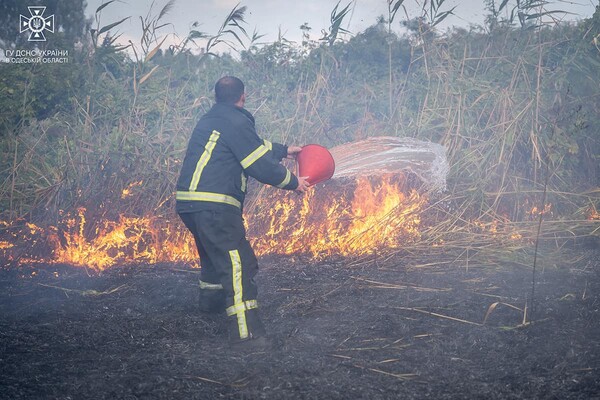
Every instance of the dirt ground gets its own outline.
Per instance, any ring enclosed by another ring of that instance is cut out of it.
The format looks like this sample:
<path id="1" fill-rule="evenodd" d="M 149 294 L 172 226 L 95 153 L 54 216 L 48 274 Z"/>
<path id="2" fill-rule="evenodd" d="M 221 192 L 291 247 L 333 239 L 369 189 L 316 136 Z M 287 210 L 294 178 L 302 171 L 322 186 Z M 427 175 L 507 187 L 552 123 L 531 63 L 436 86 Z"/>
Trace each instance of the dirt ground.
<path id="1" fill-rule="evenodd" d="M 520 264 L 488 265 L 461 261 L 449 262 L 454 257 L 437 255 L 418 260 L 398 255 L 388 259 L 319 262 L 279 257 L 262 259 L 259 279 L 262 316 L 276 345 L 272 352 L 240 353 L 229 348 L 225 340 L 225 317 L 210 317 L 197 311 L 197 271 L 176 265 L 114 267 L 100 274 L 66 266 L 8 268 L 0 271 L 0 399 L 498 399 L 600 399 L 600 251 L 565 249 L 582 253 L 577 264 L 540 263 L 536 275 L 534 324 L 521 326 L 526 299 L 531 293 L 532 268 Z"/>

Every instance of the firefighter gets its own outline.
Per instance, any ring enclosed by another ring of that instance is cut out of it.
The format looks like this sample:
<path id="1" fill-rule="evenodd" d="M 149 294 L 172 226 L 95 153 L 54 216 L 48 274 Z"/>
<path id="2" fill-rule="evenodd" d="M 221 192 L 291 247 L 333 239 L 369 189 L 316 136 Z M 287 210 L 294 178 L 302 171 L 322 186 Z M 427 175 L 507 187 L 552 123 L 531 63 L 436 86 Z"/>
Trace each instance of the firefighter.
<path id="1" fill-rule="evenodd" d="M 213 313 L 227 312 L 230 339 L 237 344 L 267 343 L 265 329 L 258 314 L 257 287 L 254 278 L 258 270 L 257 259 L 247 239 L 242 217 L 243 205 L 249 176 L 259 181 L 285 190 L 306 191 L 309 185 L 305 178 L 296 176 L 279 162 L 285 157 L 294 158 L 302 148 L 295 146 L 287 146 L 261 139 L 256 133 L 254 116 L 243 107 L 245 102 L 244 83 L 234 76 L 224 76 L 215 83 L 215 105 L 198 121 L 190 139 L 177 184 L 176 201 L 176 210 L 185 225 L 193 234 L 201 261 L 200 290 L 200 307 L 202 311 Z"/>

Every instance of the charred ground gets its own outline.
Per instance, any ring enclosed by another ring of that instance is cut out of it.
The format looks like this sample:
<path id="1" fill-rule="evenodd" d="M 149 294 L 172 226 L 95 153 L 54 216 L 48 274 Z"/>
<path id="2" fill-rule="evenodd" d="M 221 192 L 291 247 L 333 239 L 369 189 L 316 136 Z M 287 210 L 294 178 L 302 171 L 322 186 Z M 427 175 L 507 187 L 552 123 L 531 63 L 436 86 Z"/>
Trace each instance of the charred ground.
<path id="1" fill-rule="evenodd" d="M 222 339 L 226 327 L 222 318 L 203 315 L 197 311 L 197 271 L 173 265 L 119 267 L 95 275 L 71 266 L 9 269 L 0 272 L 0 399 L 125 399 L 312 398 L 316 399 L 377 398 L 508 398 L 587 399 L 600 397 L 600 280 L 597 250 L 585 250 L 576 264 L 545 265 L 537 271 L 535 323 L 524 327 L 522 309 L 531 291 L 532 268 L 516 264 L 466 266 L 464 262 L 448 262 L 452 257 L 432 256 L 423 261 L 399 256 L 384 260 L 345 260 L 317 263 L 299 259 L 263 258 L 259 280 L 263 317 L 276 344 L 272 352 L 244 354 L 231 350 Z"/>

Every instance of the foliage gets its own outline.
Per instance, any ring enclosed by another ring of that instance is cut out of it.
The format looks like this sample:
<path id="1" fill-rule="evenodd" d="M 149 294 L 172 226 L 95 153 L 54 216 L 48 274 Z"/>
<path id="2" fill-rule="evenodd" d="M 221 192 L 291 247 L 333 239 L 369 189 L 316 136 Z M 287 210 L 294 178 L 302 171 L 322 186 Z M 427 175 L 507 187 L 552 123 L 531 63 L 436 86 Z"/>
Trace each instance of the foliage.
<path id="1" fill-rule="evenodd" d="M 340 4 L 340 0 L 338 2 L 332 11 L 330 17 L 330 24 L 329 31 L 323 31 L 323 36 L 320 40 L 327 42 L 330 47 L 338 40 L 338 35 L 341 33 L 351 33 L 345 29 L 341 26 L 345 18 L 349 14 L 350 10 L 351 3 L 347 4 L 343 9 L 338 12 L 338 8 Z"/>
<path id="2" fill-rule="evenodd" d="M 501 13 L 516 6 L 507 1 L 488 3 L 489 18 L 485 28 L 453 29 L 441 35 L 434 26 L 453 11 L 437 0 L 423 3 L 423 16 L 414 21 L 396 21 L 402 1 L 389 1 L 388 17 L 343 41 L 339 35 L 348 7 L 333 10 L 331 28 L 322 41 L 311 41 L 307 24 L 300 28 L 306 34 L 302 44 L 293 43 L 282 35 L 273 43 L 257 46 L 258 34 L 248 35 L 244 26 L 245 7 L 235 6 L 215 35 L 194 30 L 178 45 L 163 50 L 164 37 L 160 35 L 173 1 L 168 2 L 157 12 L 140 19 L 144 33 L 139 46 L 131 45 L 132 56 L 116 44 L 114 31 L 122 20 L 103 24 L 97 18 L 89 40 L 90 46 L 79 53 L 80 62 L 41 68 L 0 64 L 0 142 L 0 205 L 13 217 L 27 213 L 53 215 L 45 212 L 96 203 L 100 214 L 117 210 L 140 213 L 168 212 L 175 182 L 187 139 L 198 117 L 210 108 L 214 82 L 223 74 L 238 74 L 246 83 L 249 109 L 256 115 L 259 132 L 268 138 L 289 143 L 321 143 L 330 146 L 371 136 L 388 135 L 409 136 L 445 144 L 451 164 L 450 191 L 469 197 L 474 213 L 500 212 L 522 201 L 521 194 L 541 189 L 548 173 L 555 201 L 574 211 L 598 200 L 589 196 L 569 197 L 559 193 L 580 192 L 597 188 L 600 175 L 598 156 L 600 149 L 599 129 L 600 89 L 597 77 L 600 66 L 600 10 L 591 19 L 575 24 L 516 26 L 514 19 L 501 20 Z M 534 2 L 519 1 L 513 14 L 526 13 L 525 21 L 540 21 L 553 13 L 534 16 Z M 135 189 L 144 194 L 132 200 L 121 198 L 124 189 L 137 182 Z M 393 23 L 413 28 L 402 34 L 393 31 Z M 219 44 L 234 50 L 234 56 L 217 52 Z"/>

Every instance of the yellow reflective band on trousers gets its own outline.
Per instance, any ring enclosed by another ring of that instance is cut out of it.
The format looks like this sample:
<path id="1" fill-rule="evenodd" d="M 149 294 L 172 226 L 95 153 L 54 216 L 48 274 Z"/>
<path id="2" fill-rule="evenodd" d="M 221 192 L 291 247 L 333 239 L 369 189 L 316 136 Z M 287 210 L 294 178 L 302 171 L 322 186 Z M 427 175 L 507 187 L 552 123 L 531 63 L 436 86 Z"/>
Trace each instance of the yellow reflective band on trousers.
<path id="1" fill-rule="evenodd" d="M 221 203 L 228 204 L 236 207 L 241 209 L 241 202 L 234 198 L 234 197 L 223 194 L 216 193 L 210 192 L 194 192 L 176 191 L 176 200 L 193 201 L 203 201 Z"/>
<path id="2" fill-rule="evenodd" d="M 269 151 L 268 147 L 264 145 L 261 145 L 258 147 L 240 162 L 241 166 L 245 169 L 249 167 L 261 157 Z"/>
<path id="3" fill-rule="evenodd" d="M 202 174 L 203 170 L 207 164 L 211 157 L 214 148 L 220 135 L 219 131 L 213 130 L 213 131 L 205 147 L 204 151 L 198 161 L 193 175 L 190 183 L 189 190 L 191 192 L 196 190 Z"/>
<path id="4" fill-rule="evenodd" d="M 276 187 L 283 188 L 289 184 L 291 180 L 291 173 L 286 167 L 286 176 L 283 181 L 279 184 Z"/>
<path id="5" fill-rule="evenodd" d="M 241 259 L 238 250 L 229 251 L 232 267 L 232 277 L 234 296 L 234 306 L 237 310 L 237 305 L 243 304 L 242 268 Z M 248 337 L 248 329 L 246 320 L 245 309 L 243 309 L 237 312 L 236 311 L 239 334 L 240 339 L 244 339 Z"/>
<path id="6" fill-rule="evenodd" d="M 249 300 L 240 304 L 236 304 L 227 308 L 226 310 L 227 316 L 231 316 L 240 312 L 241 312 L 253 309 L 258 308 L 258 304 L 257 300 Z"/>

